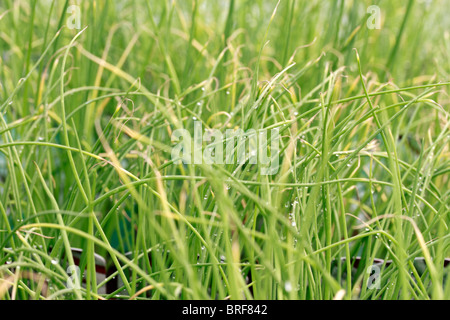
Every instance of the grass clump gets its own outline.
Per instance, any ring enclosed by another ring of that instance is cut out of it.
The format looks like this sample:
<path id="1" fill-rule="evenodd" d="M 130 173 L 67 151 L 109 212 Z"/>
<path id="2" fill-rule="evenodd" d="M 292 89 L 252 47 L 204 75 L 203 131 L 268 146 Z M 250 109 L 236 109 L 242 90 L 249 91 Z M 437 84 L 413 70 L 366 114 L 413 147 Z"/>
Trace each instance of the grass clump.
<path id="1" fill-rule="evenodd" d="M 449 211 L 449 108 L 450 40 L 444 8 L 449 6 L 448 0 L 395 2 L 381 0 L 374 3 L 380 9 L 380 29 L 369 28 L 367 9 L 374 4 L 367 1 L 270 1 L 266 0 L 192 1 L 16 1 L 4 0 L 0 8 L 0 299 L 450 299 L 447 262 L 450 256 Z M 280 130 L 279 170 L 274 175 L 261 175 L 259 164 L 182 164 L 171 158 L 174 130 L 183 129 L 193 132 L 195 122 L 202 122 L 203 129 Z M 105 257 L 106 279 L 98 280 L 99 256 Z"/>

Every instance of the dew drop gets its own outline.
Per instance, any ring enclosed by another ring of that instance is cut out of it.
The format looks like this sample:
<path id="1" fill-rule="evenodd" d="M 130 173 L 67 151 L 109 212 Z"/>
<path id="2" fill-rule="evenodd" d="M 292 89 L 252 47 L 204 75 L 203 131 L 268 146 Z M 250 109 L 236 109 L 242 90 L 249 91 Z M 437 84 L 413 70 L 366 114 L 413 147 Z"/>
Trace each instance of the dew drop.
<path id="1" fill-rule="evenodd" d="M 291 292 L 292 290 L 292 285 L 290 281 L 286 281 L 285 284 L 285 291 L 287 292 Z"/>

